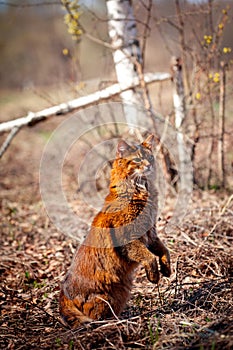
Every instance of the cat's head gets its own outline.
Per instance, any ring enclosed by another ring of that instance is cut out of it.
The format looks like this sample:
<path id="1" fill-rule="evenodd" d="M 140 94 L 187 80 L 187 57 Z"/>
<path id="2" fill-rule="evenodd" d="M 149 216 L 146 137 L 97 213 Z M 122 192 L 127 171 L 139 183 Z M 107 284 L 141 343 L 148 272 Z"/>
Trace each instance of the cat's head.
<path id="1" fill-rule="evenodd" d="M 153 148 L 155 139 L 154 135 L 150 134 L 140 145 L 130 145 L 122 140 L 118 144 L 116 154 L 116 162 L 115 166 L 117 166 L 122 174 L 124 178 L 129 178 L 134 179 L 139 183 L 147 178 L 154 174 L 155 164 L 153 153 Z"/>

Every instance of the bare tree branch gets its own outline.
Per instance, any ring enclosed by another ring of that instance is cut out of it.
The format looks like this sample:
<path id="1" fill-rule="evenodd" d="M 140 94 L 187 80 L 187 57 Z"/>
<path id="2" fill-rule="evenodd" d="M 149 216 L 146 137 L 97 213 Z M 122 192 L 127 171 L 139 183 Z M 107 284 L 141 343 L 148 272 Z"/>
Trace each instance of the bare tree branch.
<path id="1" fill-rule="evenodd" d="M 0 149 L 0 159 L 6 151 L 10 145 L 13 139 L 16 135 L 20 129 L 20 126 L 15 126 L 11 131 L 7 137 L 5 141 L 2 145 Z"/>
<path id="2" fill-rule="evenodd" d="M 149 35 L 151 30 L 150 27 L 151 13 L 153 4 L 152 0 L 149 0 L 149 3 L 147 7 L 146 5 L 147 14 L 146 22 L 145 25 L 143 33 L 142 51 L 142 70 L 144 69 L 145 63 L 145 57 L 146 47 L 148 35 Z M 144 5 L 145 7 L 145 4 L 143 4 Z"/>
<path id="3" fill-rule="evenodd" d="M 60 1 L 59 0 L 57 1 L 44 1 L 36 3 L 16 3 L 5 1 L 0 1 L 0 6 L 3 5 L 5 6 L 16 7 L 24 8 L 29 7 L 37 7 L 41 6 L 56 5 L 61 5 Z"/>
<path id="4" fill-rule="evenodd" d="M 88 39 L 94 42 L 110 49 L 112 49 L 112 45 L 88 33 L 77 18 L 75 18 L 71 10 L 70 9 L 69 3 L 61 2 L 61 3 L 65 8 L 67 12 L 71 17 L 73 21 L 75 21 L 78 25 L 81 31 L 82 31 L 82 35 L 86 36 Z"/>

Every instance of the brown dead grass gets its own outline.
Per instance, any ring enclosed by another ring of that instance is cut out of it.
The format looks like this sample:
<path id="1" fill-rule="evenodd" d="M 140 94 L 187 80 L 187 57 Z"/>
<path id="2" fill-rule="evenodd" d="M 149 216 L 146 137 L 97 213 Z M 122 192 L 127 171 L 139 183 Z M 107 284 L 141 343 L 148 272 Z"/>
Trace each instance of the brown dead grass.
<path id="1" fill-rule="evenodd" d="M 233 345 L 233 310 L 232 293 L 233 271 L 232 250 L 233 226 L 232 215 L 233 203 L 217 202 L 209 206 L 201 207 L 202 198 L 196 201 L 199 208 L 191 211 L 184 220 L 182 227 L 165 238 L 171 251 L 173 266 L 173 274 L 170 280 L 162 279 L 158 288 L 147 281 L 143 270 L 139 269 L 136 278 L 131 300 L 122 316 L 116 320 L 95 322 L 74 332 L 65 327 L 60 321 L 57 302 L 59 291 L 59 283 L 70 262 L 76 243 L 60 234 L 48 221 L 40 202 L 29 205 L 2 200 L 2 213 L 4 217 L 1 224 L 1 311 L 1 326 L 0 345 L 2 349 L 57 349 L 123 349 L 127 348 L 186 349 L 230 349 Z M 217 197 L 209 195 L 210 202 Z M 160 231 L 165 221 L 160 226 Z"/>
<path id="2" fill-rule="evenodd" d="M 162 279 L 157 287 L 148 282 L 143 269 L 138 269 L 131 298 L 124 313 L 117 319 L 92 323 L 75 331 L 71 331 L 62 324 L 58 312 L 59 284 L 70 263 L 76 246 L 76 242 L 57 231 L 47 217 L 39 195 L 38 178 L 39 161 L 45 140 L 44 135 L 45 130 L 49 130 L 49 124 L 45 124 L 42 129 L 39 125 L 29 131 L 25 130 L 19 134 L 1 161 L 0 194 L 1 203 L 0 246 L 0 302 L 1 308 L 0 349 L 155 349 L 231 349 L 233 345 L 233 303 L 232 298 L 233 266 L 232 251 L 233 229 L 233 199 L 228 193 L 195 191 L 192 202 L 181 225 L 169 233 L 164 233 L 171 210 L 170 203 L 165 210 L 158 224 L 160 235 L 167 244 L 171 252 L 173 273 L 170 279 Z"/>

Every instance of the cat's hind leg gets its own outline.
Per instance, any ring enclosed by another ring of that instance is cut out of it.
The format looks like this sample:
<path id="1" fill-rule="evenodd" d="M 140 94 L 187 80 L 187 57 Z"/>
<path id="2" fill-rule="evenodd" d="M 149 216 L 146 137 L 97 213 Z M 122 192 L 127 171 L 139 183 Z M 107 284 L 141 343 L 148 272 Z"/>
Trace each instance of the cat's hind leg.
<path id="1" fill-rule="evenodd" d="M 73 329 L 78 328 L 81 324 L 92 321 L 115 317 L 119 312 L 116 306 L 112 306 L 114 301 L 109 300 L 108 295 L 96 294 L 90 294 L 87 299 L 82 297 L 77 296 L 73 299 L 69 299 L 61 292 L 60 299 L 60 313 L 64 321 Z"/>
<path id="2" fill-rule="evenodd" d="M 93 294 L 88 297 L 88 298 L 83 306 L 83 313 L 87 315 L 92 319 L 95 320 L 102 320 L 104 319 L 116 317 L 119 313 L 118 306 L 120 305 L 115 305 L 113 300 L 107 295 L 97 294 Z"/>
<path id="3" fill-rule="evenodd" d="M 92 321 L 92 319 L 86 315 L 81 311 L 83 302 L 84 301 L 77 297 L 73 299 L 68 298 L 61 290 L 59 302 L 60 309 L 60 313 L 64 321 L 73 329 L 74 329 L 78 328 L 81 324 Z"/>

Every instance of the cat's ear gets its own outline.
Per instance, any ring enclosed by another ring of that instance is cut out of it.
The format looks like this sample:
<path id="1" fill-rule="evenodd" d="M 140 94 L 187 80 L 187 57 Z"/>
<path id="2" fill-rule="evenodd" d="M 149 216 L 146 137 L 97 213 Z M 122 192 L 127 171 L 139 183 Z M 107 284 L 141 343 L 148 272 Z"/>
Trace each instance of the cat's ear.
<path id="1" fill-rule="evenodd" d="M 116 155 L 117 158 L 122 158 L 125 153 L 130 150 L 131 147 L 123 140 L 120 140 L 117 146 Z"/>
<path id="2" fill-rule="evenodd" d="M 151 152 L 154 146 L 155 140 L 155 136 L 152 134 L 150 135 L 143 141 L 142 145 L 147 148 L 151 150 Z"/>

